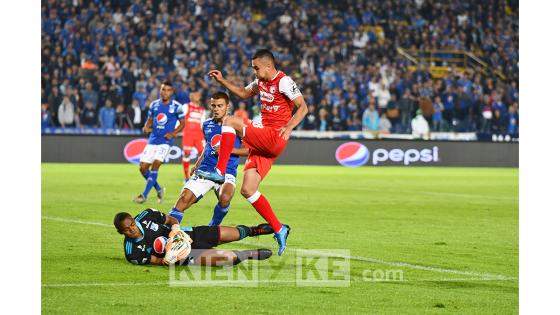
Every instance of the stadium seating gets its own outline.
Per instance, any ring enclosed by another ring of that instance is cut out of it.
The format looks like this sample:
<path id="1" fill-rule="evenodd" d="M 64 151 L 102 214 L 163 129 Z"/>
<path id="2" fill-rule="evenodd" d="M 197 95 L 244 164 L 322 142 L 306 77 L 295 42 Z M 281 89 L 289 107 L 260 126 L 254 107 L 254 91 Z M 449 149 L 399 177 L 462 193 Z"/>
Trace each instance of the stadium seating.
<path id="1" fill-rule="evenodd" d="M 158 96 L 158 84 L 166 78 L 175 83 L 179 102 L 187 102 L 190 91 L 202 89 L 204 98 L 220 88 L 204 75 L 212 68 L 222 69 L 228 78 L 242 85 L 254 79 L 250 63 L 252 52 L 265 46 L 275 53 L 279 68 L 293 77 L 304 93 L 308 103 L 315 105 L 312 114 L 299 127 L 306 130 L 359 130 L 363 128 L 362 115 L 370 102 L 374 102 L 379 118 L 389 121 L 391 133 L 411 133 L 410 122 L 420 107 L 432 130 L 444 131 L 518 134 L 518 30 L 519 10 L 517 1 L 396 1 L 302 1 L 281 2 L 237 1 L 95 1 L 42 1 L 42 127 L 100 127 L 98 116 L 102 114 L 104 128 L 134 128 L 132 104 L 135 99 L 142 109 Z M 71 112 L 59 109 L 65 95 L 74 107 L 74 120 L 70 122 Z M 258 109 L 258 99 L 247 101 L 247 109 Z M 439 113 L 435 104 L 438 95 L 444 109 Z M 93 102 L 93 110 L 86 111 L 86 101 Z M 455 63 L 459 56 L 472 62 Z M 65 117 L 63 126 L 59 117 L 62 113 Z M 373 125 L 389 126 L 386 122 Z M 249 110 L 251 115 L 259 110 Z"/>

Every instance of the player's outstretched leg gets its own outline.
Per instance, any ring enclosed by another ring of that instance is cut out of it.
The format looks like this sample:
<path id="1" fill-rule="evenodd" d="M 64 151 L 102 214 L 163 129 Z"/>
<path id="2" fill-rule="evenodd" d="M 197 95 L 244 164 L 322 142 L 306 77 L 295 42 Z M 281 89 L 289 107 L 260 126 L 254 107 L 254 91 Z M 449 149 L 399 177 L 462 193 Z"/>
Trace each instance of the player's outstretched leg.
<path id="1" fill-rule="evenodd" d="M 220 225 L 223 220 L 227 214 L 229 210 L 230 205 L 224 206 L 226 207 L 221 206 L 219 202 L 215 205 L 213 216 L 209 224 L 207 225 L 211 226 Z"/>
<path id="2" fill-rule="evenodd" d="M 227 250 L 207 249 L 202 252 L 191 264 L 198 265 L 215 266 L 236 265 L 245 260 L 251 259 L 260 260 L 264 260 L 269 258 L 272 254 L 271 250 L 265 249 L 257 249 L 237 251 Z"/>
<path id="3" fill-rule="evenodd" d="M 282 225 L 276 216 L 269 202 L 258 190 L 259 185 L 262 179 L 258 172 L 255 168 L 245 170 L 241 193 L 255 209 L 271 226 L 275 234 L 275 239 L 279 246 L 278 255 L 281 256 L 285 249 L 289 230 L 286 226 Z"/>
<path id="4" fill-rule="evenodd" d="M 194 204 L 197 200 L 197 198 L 191 190 L 187 189 L 183 189 L 182 193 L 169 213 L 169 216 L 173 217 L 177 220 L 179 224 L 182 222 L 184 211 Z"/>
<path id="5" fill-rule="evenodd" d="M 268 224 L 258 224 L 260 225 L 250 227 L 243 225 L 239 225 L 235 227 L 223 226 L 219 226 L 219 238 L 218 243 L 221 244 L 237 241 L 241 240 L 247 237 L 253 237 L 261 235 L 268 235 L 273 233 L 272 227 Z"/>
<path id="6" fill-rule="evenodd" d="M 233 251 L 236 255 L 237 256 L 233 263 L 235 265 L 236 265 L 247 259 L 252 260 L 252 259 L 259 260 L 265 260 L 271 257 L 273 252 L 268 249 L 253 249 L 251 250 L 247 250 L 239 251 L 235 250 Z"/>

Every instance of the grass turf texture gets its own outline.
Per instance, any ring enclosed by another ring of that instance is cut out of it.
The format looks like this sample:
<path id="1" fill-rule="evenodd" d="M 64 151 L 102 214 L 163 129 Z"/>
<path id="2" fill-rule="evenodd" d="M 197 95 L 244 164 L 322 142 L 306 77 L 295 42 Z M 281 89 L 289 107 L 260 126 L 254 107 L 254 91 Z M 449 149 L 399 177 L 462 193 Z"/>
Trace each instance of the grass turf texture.
<path id="1" fill-rule="evenodd" d="M 126 313 L 136 311 L 165 314 L 181 312 L 212 313 L 240 312 L 263 313 L 291 312 L 296 313 L 377 313 L 408 314 L 431 313 L 509 314 L 518 312 L 518 169 L 371 167 L 356 168 L 305 166 L 275 166 L 259 190 L 266 195 L 282 222 L 292 226 L 286 254 L 258 263 L 260 277 L 269 278 L 273 275 L 276 282 L 262 282 L 256 287 L 169 287 L 169 270 L 163 266 L 133 266 L 124 259 L 122 237 L 110 226 L 115 212 L 125 210 L 135 214 L 150 206 L 167 213 L 174 203 L 182 187 L 182 172 L 180 164 L 163 165 L 157 181 L 168 189 L 164 204 L 158 205 L 153 190 L 144 206 L 131 203 L 132 198 L 144 189 L 144 180 L 133 164 L 42 164 L 42 308 L 44 313 Z M 338 249 L 351 250 L 349 287 L 301 287 L 296 284 L 296 249 Z M 238 193 L 243 174 L 239 171 L 237 191 L 224 225 L 261 223 L 262 219 Z M 216 199 L 212 193 L 208 195 L 185 214 L 183 225 L 203 225 L 209 222 Z M 266 244 L 276 253 L 277 247 L 271 236 L 262 236 L 240 244 L 227 244 L 220 247 L 235 249 L 261 247 L 247 243 Z"/>

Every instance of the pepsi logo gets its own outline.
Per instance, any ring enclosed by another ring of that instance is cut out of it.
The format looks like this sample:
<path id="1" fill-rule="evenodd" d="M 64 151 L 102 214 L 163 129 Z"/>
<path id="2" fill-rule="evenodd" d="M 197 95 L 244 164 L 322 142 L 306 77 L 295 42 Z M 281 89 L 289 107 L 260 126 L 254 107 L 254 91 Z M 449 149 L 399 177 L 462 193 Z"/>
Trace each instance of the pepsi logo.
<path id="1" fill-rule="evenodd" d="M 166 114 L 164 113 L 159 113 L 156 118 L 156 121 L 158 125 L 165 125 L 167 123 L 168 119 Z"/>
<path id="2" fill-rule="evenodd" d="M 148 139 L 134 139 L 126 144 L 123 151 L 123 154 L 126 160 L 127 160 L 131 163 L 135 164 L 139 164 L 141 156 L 142 156 L 144 149 L 148 143 Z"/>
<path id="3" fill-rule="evenodd" d="M 211 139 L 211 146 L 212 148 L 216 148 L 219 144 L 220 145 L 221 138 L 221 134 L 215 134 Z"/>
<path id="4" fill-rule="evenodd" d="M 366 146 L 360 143 L 356 142 L 348 142 L 343 144 L 338 147 L 335 153 L 336 160 L 342 165 L 348 167 L 358 167 L 364 165 L 369 159 L 370 153 Z"/>

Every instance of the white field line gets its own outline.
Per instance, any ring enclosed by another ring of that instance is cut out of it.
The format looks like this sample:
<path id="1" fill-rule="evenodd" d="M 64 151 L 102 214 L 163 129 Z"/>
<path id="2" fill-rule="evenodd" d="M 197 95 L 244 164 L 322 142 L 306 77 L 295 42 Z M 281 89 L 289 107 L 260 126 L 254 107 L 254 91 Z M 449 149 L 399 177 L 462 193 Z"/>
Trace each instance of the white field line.
<path id="1" fill-rule="evenodd" d="M 361 256 L 342 255 L 333 253 L 332 256 L 334 256 L 357 261 L 361 261 L 390 266 L 435 272 L 459 275 L 473 276 L 495 280 L 512 280 L 518 278 L 509 276 L 503 275 L 469 271 L 465 271 L 431 266 L 419 265 L 410 263 L 394 261 L 387 261 L 379 259 Z M 42 219 L 64 222 L 100 226 L 113 228 L 113 225 L 97 222 L 60 218 L 58 217 L 42 216 Z M 244 241 L 240 241 L 241 244 L 267 248 L 274 247 L 273 245 Z M 305 249 L 300 249 L 314 255 L 326 255 L 324 251 L 320 251 Z M 294 251 L 299 249 L 291 248 L 287 248 L 287 250 Z"/>
<path id="2" fill-rule="evenodd" d="M 272 284 L 293 284 L 298 285 L 298 280 L 256 280 L 252 281 L 242 280 L 225 281 L 209 280 L 208 281 L 194 282 L 182 284 L 181 282 L 173 283 L 169 281 L 139 282 L 90 283 L 58 283 L 42 284 L 42 287 L 90 287 L 113 286 L 165 286 L 163 285 L 188 287 L 199 286 L 218 286 L 222 285 L 227 286 L 255 285 Z M 403 282 L 408 283 L 437 282 L 474 282 L 497 281 L 508 281 L 517 280 L 517 278 L 505 278 L 501 279 L 495 278 L 441 278 L 439 279 L 379 279 L 367 280 L 353 279 L 362 282 L 374 284 L 377 283 L 399 283 Z M 306 285 L 313 284 L 318 285 L 325 284 L 321 281 L 304 281 L 303 284 Z M 344 285 L 340 285 L 339 286 L 344 287 Z"/>

